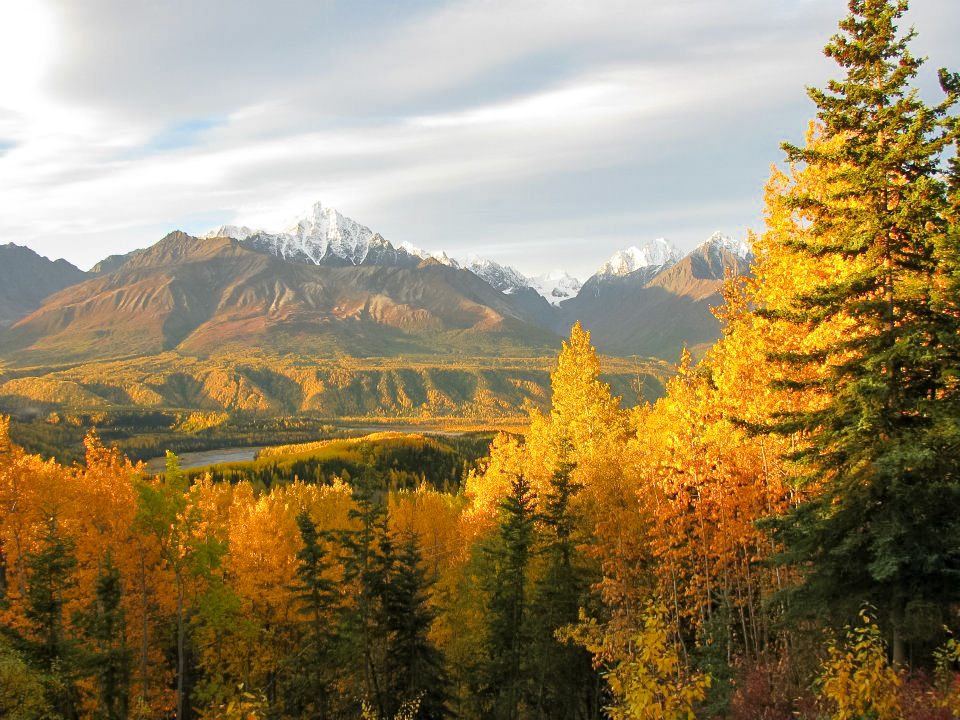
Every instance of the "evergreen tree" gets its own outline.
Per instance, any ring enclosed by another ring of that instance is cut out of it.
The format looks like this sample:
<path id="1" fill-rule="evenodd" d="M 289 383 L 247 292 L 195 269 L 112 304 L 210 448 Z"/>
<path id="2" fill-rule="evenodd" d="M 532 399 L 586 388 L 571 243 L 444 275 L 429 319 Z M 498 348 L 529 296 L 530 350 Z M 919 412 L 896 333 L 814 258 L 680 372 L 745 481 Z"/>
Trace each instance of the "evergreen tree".
<path id="1" fill-rule="evenodd" d="M 353 500 L 356 506 L 348 515 L 357 523 L 357 530 L 340 533 L 340 543 L 343 549 L 344 582 L 353 587 L 355 605 L 344 609 L 341 617 L 349 659 L 360 665 L 358 671 L 363 689 L 363 699 L 379 717 L 388 717 L 386 708 L 388 703 L 384 689 L 382 673 L 387 641 L 383 613 L 383 595 L 392 569 L 393 557 L 387 533 L 386 507 L 377 500 L 373 473 L 366 472 L 354 483 Z"/>
<path id="2" fill-rule="evenodd" d="M 493 566 L 489 606 L 487 610 L 489 663 L 487 671 L 488 691 L 492 705 L 493 717 L 499 720 L 517 720 L 520 706 L 530 682 L 528 655 L 530 630 L 529 623 L 529 597 L 528 566 L 533 556 L 536 540 L 536 516 L 535 497 L 529 480 L 521 473 L 512 480 L 509 494 L 501 502 L 498 535 L 493 544 L 485 550 Z"/>
<path id="3" fill-rule="evenodd" d="M 74 640 L 67 636 L 64 614 L 65 592 L 76 586 L 75 572 L 77 561 L 74 555 L 74 543 L 72 539 L 61 534 L 55 514 L 47 520 L 46 532 L 40 550 L 26 559 L 30 577 L 26 600 L 25 614 L 32 626 L 33 640 L 26 644 L 26 654 L 32 665 L 49 678 L 48 689 L 50 703 L 65 720 L 70 720 L 76 716 L 78 698 L 75 684 L 79 663 L 79 651 Z"/>
<path id="4" fill-rule="evenodd" d="M 788 246 L 815 259 L 844 260 L 851 271 L 795 297 L 791 308 L 777 315 L 813 329 L 823 321 L 845 317 L 853 328 L 838 341 L 814 352 L 779 356 L 795 369 L 783 385 L 803 390 L 815 384 L 826 399 L 820 410 L 782 415 L 776 430 L 801 434 L 806 444 L 793 458 L 809 467 L 809 477 L 821 483 L 825 491 L 776 525 L 776 535 L 788 547 L 783 559 L 799 564 L 805 575 L 793 608 L 818 608 L 852 617 L 864 599 L 884 609 L 897 661 L 903 660 L 902 632 L 914 607 L 960 600 L 960 516 L 954 511 L 960 501 L 960 440 L 956 420 L 958 354 L 956 300 L 944 301 L 942 259 L 955 248 L 955 240 L 946 240 L 948 205 L 941 158 L 951 136 L 949 113 L 958 96 L 944 73 L 947 101 L 929 108 L 909 86 L 922 62 L 908 52 L 912 31 L 900 36 L 896 23 L 908 6 L 904 0 L 850 0 L 850 13 L 824 51 L 845 70 L 845 77 L 809 94 L 817 105 L 825 141 L 803 147 L 784 146 L 790 161 L 818 170 L 824 180 L 816 192 L 795 192 L 783 200 L 810 220 L 807 230 Z M 812 382 L 806 369 L 826 363 L 824 379 Z"/>
<path id="5" fill-rule="evenodd" d="M 93 646 L 93 650 L 89 653 L 85 663 L 94 680 L 96 704 L 93 720 L 125 720 L 129 714 L 129 692 L 132 672 L 133 650 L 125 644 L 125 616 L 120 604 L 122 597 L 122 586 L 120 573 L 108 552 L 105 563 L 96 581 L 95 596 L 86 612 L 78 618 Z"/>
<path id="6" fill-rule="evenodd" d="M 583 564 L 576 547 L 579 519 L 569 503 L 583 487 L 571 479 L 574 463 L 561 461 L 553 474 L 549 490 L 542 498 L 543 509 L 540 518 L 544 527 L 541 552 L 545 556 L 546 566 L 543 576 L 534 584 L 530 616 L 531 664 L 532 683 L 529 688 L 527 702 L 534 718 L 558 720 L 598 717 L 600 705 L 600 678 L 593 666 L 591 655 L 584 648 L 568 642 L 561 642 L 554 636 L 558 629 L 578 622 L 580 608 L 587 605 L 590 582 L 587 568 Z"/>
<path id="7" fill-rule="evenodd" d="M 428 605 L 428 582 L 422 567 L 416 536 L 412 535 L 403 542 L 391 563 L 393 571 L 383 592 L 383 618 L 388 640 L 384 671 L 384 679 L 387 717 L 397 717 L 404 703 L 419 700 L 416 717 L 425 720 L 438 720 L 448 716 L 446 685 L 442 656 L 428 636 L 435 614 Z M 393 555 L 395 544 L 389 543 L 387 551 Z"/>
<path id="8" fill-rule="evenodd" d="M 333 646 L 336 640 L 335 623 L 339 604 L 334 583 L 327 574 L 332 564 L 322 543 L 323 538 L 306 511 L 302 511 L 296 519 L 304 547 L 297 552 L 297 583 L 293 587 L 300 602 L 299 614 L 304 617 L 306 626 L 302 641 L 303 648 L 296 658 L 296 664 L 285 693 L 288 710 L 297 715 L 305 714 L 313 720 L 326 720 L 328 710 L 333 660 Z"/>

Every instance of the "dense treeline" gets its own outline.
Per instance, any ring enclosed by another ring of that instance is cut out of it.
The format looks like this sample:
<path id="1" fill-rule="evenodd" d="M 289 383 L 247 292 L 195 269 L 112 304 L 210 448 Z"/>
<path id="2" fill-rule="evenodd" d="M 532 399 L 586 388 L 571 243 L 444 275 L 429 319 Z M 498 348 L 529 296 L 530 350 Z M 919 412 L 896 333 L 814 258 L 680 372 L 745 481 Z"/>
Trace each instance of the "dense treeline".
<path id="1" fill-rule="evenodd" d="M 104 443 L 118 448 L 134 461 L 162 458 L 167 450 L 179 453 L 213 450 L 221 448 L 303 442 L 321 437 L 340 437 L 356 434 L 348 428 L 331 424 L 329 419 L 308 416 L 276 417 L 257 413 L 200 411 L 191 412 L 122 410 L 88 413 L 64 413 L 52 409 L 43 417 L 11 415 L 9 431 L 11 439 L 26 450 L 49 459 L 55 457 L 63 464 L 82 462 L 85 456 L 84 439 L 91 429 L 95 430 Z"/>
<path id="2" fill-rule="evenodd" d="M 929 108 L 908 87 L 918 68 L 896 26 L 904 2 L 850 0 L 851 13 L 827 49 L 845 71 L 845 78 L 812 95 L 820 111 L 803 148 L 788 147 L 789 167 L 768 184 L 766 232 L 755 239 L 755 276 L 728 283 L 723 337 L 697 366 L 686 353 L 662 400 L 626 411 L 604 382 L 587 333 L 575 325 L 553 371 L 551 409 L 532 412 L 525 436 L 497 435 L 486 464 L 468 474 L 459 493 L 428 486 L 385 492 L 382 468 L 369 461 L 345 476 L 267 486 L 187 479 L 171 455 L 165 475 L 152 479 L 89 436 L 85 464 L 64 467 L 11 445 L 0 425 L 0 589 L 4 601 L 0 650 L 0 711 L 11 717 L 478 718 L 510 719 L 855 718 L 930 720 L 960 716 L 960 648 L 948 631 L 960 627 L 960 242 L 960 162 L 942 159 L 956 148 L 960 77 L 941 73 L 945 103 Z"/>
<path id="3" fill-rule="evenodd" d="M 187 477 L 196 478 L 206 475 L 214 482 L 248 482 L 258 490 L 270 489 L 274 484 L 301 481 L 324 484 L 339 479 L 349 482 L 352 477 L 375 476 L 384 490 L 414 490 L 424 483 L 436 490 L 457 493 L 470 470 L 487 454 L 494 433 L 472 432 L 441 437 L 407 433 L 375 433 L 361 438 L 333 440 L 267 449 L 254 461 L 236 462 L 188 470 Z"/>

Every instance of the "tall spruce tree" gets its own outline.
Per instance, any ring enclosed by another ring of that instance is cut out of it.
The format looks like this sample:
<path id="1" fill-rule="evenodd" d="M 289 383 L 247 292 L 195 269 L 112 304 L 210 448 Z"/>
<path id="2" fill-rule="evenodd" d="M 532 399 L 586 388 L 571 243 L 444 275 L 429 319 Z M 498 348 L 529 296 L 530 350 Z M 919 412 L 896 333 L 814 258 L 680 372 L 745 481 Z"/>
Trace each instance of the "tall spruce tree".
<path id="1" fill-rule="evenodd" d="M 26 599 L 25 615 L 31 626 L 33 639 L 26 644 L 26 654 L 32 665 L 50 678 L 47 689 L 50 705 L 66 720 L 77 717 L 78 695 L 76 683 L 80 664 L 80 651 L 75 640 L 68 636 L 64 609 L 66 592 L 77 586 L 75 575 L 77 563 L 74 553 L 75 545 L 74 540 L 62 533 L 56 515 L 47 518 L 46 529 L 40 549 L 26 558 L 30 576 Z"/>
<path id="2" fill-rule="evenodd" d="M 84 613 L 79 613 L 77 619 L 82 624 L 91 647 L 84 662 L 89 673 L 93 676 L 96 707 L 93 713 L 94 720 L 125 720 L 129 715 L 129 693 L 131 682 L 133 659 L 133 649 L 126 644 L 125 614 L 121 605 L 122 587 L 120 571 L 114 564 L 109 550 L 104 563 L 98 575 L 95 586 L 95 596 Z"/>
<path id="3" fill-rule="evenodd" d="M 804 436 L 804 448 L 794 456 L 824 488 L 822 494 L 774 526 L 787 549 L 783 558 L 804 570 L 803 582 L 792 603 L 793 608 L 851 616 L 863 600 L 882 608 L 897 662 L 904 659 L 904 633 L 917 609 L 960 599 L 960 434 L 957 430 L 958 367 L 956 299 L 945 293 L 944 259 L 956 252 L 956 236 L 948 237 L 949 204 L 942 157 L 952 137 L 952 109 L 958 98 L 955 77 L 940 72 L 947 99 L 935 107 L 927 106 L 911 86 L 921 64 L 907 49 L 914 32 L 900 33 L 896 24 L 908 7 L 904 0 L 850 0 L 848 16 L 824 51 L 845 71 L 845 77 L 809 94 L 816 104 L 825 141 L 803 147 L 784 145 L 789 160 L 817 170 L 825 180 L 818 192 L 794 192 L 783 201 L 810 221 L 806 232 L 788 244 L 794 250 L 816 258 L 845 261 L 852 272 L 793 298 L 792 308 L 778 315 L 813 328 L 827 319 L 846 317 L 854 328 L 837 341 L 815 352 L 782 356 L 796 371 L 782 384 L 801 389 L 810 387 L 808 368 L 826 363 L 827 372 L 818 383 L 827 401 L 820 410 L 782 415 L 777 430 Z"/>
<path id="4" fill-rule="evenodd" d="M 338 538 L 343 552 L 344 582 L 353 587 L 355 604 L 344 609 L 341 615 L 345 647 L 348 651 L 348 659 L 356 668 L 363 691 L 363 699 L 379 717 L 387 717 L 388 702 L 384 685 L 383 670 L 387 644 L 387 637 L 383 616 L 383 596 L 394 560 L 387 529 L 386 509 L 377 486 L 377 480 L 369 470 L 355 481 L 352 497 L 356 507 L 348 515 L 356 524 L 356 529 L 340 533 Z"/>
<path id="5" fill-rule="evenodd" d="M 428 582 L 422 567 L 422 560 L 415 534 L 400 542 L 398 549 L 396 542 L 385 543 L 384 553 L 393 556 L 390 565 L 393 569 L 383 590 L 382 602 L 384 627 L 388 642 L 383 675 L 387 717 L 398 717 L 405 702 L 420 700 L 415 718 L 419 720 L 440 720 L 448 716 L 446 684 L 442 655 L 428 637 L 435 615 L 428 603 Z"/>
<path id="6" fill-rule="evenodd" d="M 489 606 L 487 610 L 489 664 L 487 668 L 487 689 L 491 704 L 491 716 L 497 720 L 516 720 L 520 715 L 520 706 L 530 684 L 529 661 L 529 593 L 528 566 L 533 558 L 537 538 L 536 529 L 536 498 L 529 479 L 521 473 L 512 481 L 510 490 L 501 503 L 498 534 L 491 546 L 484 549 L 492 568 Z"/>
<path id="7" fill-rule="evenodd" d="M 586 649 L 571 642 L 562 642 L 555 637 L 558 629 L 578 623 L 580 608 L 587 606 L 591 581 L 600 579 L 591 575 L 576 546 L 585 539 L 578 532 L 581 520 L 571 506 L 571 501 L 583 487 L 570 477 L 576 465 L 561 459 L 553 473 L 549 488 L 541 497 L 541 554 L 545 561 L 545 569 L 533 586 L 530 619 L 531 682 L 528 688 L 527 704 L 532 718 L 559 720 L 589 719 L 599 717 L 601 705 L 599 674 L 593 666 L 592 657 Z"/>
<path id="8" fill-rule="evenodd" d="M 302 649 L 293 660 L 293 668 L 284 693 L 287 710 L 295 715 L 313 720 L 325 720 L 329 715 L 330 696 L 335 675 L 333 671 L 337 615 L 340 608 L 334 581 L 327 574 L 333 563 L 323 543 L 324 538 L 305 509 L 296 518 L 303 545 L 297 553 L 297 580 L 291 589 L 296 592 L 299 602 L 298 612 L 304 619 Z"/>

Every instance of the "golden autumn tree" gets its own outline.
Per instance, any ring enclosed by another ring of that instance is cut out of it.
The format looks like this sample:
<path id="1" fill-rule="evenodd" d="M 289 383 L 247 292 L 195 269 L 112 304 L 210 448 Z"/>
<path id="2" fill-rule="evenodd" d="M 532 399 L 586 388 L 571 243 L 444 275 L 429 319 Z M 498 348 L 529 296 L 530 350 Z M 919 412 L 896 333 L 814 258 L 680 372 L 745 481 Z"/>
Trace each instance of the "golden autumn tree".
<path id="1" fill-rule="evenodd" d="M 822 89 L 809 89 L 825 139 L 818 145 L 783 145 L 789 159 L 821 173 L 826 187 L 783 197 L 784 208 L 804 210 L 811 221 L 791 244 L 793 251 L 814 262 L 845 263 L 853 270 L 798 292 L 776 316 L 809 332 L 838 318 L 848 318 L 852 328 L 813 351 L 781 354 L 789 369 L 782 385 L 805 393 L 813 384 L 826 398 L 822 407 L 787 413 L 774 424 L 778 433 L 804 433 L 806 443 L 792 455 L 803 470 L 795 476 L 821 485 L 818 493 L 774 527 L 787 549 L 783 559 L 802 569 L 802 583 L 791 596 L 791 607 L 811 617 L 849 620 L 864 599 L 879 608 L 877 622 L 889 634 L 893 656 L 899 664 L 906 659 L 908 635 L 935 609 L 947 609 L 959 599 L 955 580 L 960 572 L 960 528 L 956 514 L 945 509 L 960 502 L 957 413 L 960 394 L 956 379 L 960 345 L 955 293 L 943 292 L 955 282 L 956 236 L 950 222 L 955 210 L 950 196 L 956 168 L 947 165 L 956 141 L 960 78 L 943 70 L 940 74 L 944 98 L 938 105 L 925 104 L 915 83 L 923 60 L 912 56 L 910 45 L 915 33 L 898 27 L 907 7 L 907 0 L 855 0 L 823 52 L 837 62 L 839 77 Z M 809 375 L 825 365 L 827 370 L 812 383 Z"/>

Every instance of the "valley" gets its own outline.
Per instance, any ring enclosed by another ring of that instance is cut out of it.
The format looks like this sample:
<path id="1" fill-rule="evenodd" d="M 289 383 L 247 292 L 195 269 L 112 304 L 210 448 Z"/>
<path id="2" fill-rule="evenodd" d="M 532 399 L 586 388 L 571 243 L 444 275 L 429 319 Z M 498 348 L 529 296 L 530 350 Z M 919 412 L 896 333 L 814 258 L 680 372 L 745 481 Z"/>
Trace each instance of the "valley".
<path id="1" fill-rule="evenodd" d="M 161 454 L 165 448 L 183 451 L 310 440 L 324 436 L 280 426 L 386 425 L 508 427 L 526 421 L 530 408 L 547 409 L 550 402 L 550 372 L 572 325 L 581 323 L 603 355 L 604 379 L 628 407 L 660 398 L 685 346 L 698 356 L 720 336 L 720 324 L 711 312 L 725 278 L 749 272 L 750 248 L 717 234 L 685 256 L 663 239 L 616 253 L 590 280 L 530 278 L 490 260 L 455 261 L 442 253 L 433 256 L 407 244 L 395 247 L 380 235 L 318 203 L 293 228 L 280 234 L 223 226 L 199 238 L 176 230 L 148 248 L 105 259 L 85 274 L 12 245 L 0 246 L 5 275 L 18 278 L 0 298 L 0 413 L 12 416 L 12 434 L 28 450 L 69 460 L 82 455 L 82 429 L 98 428 L 104 439 L 138 460 Z"/>

